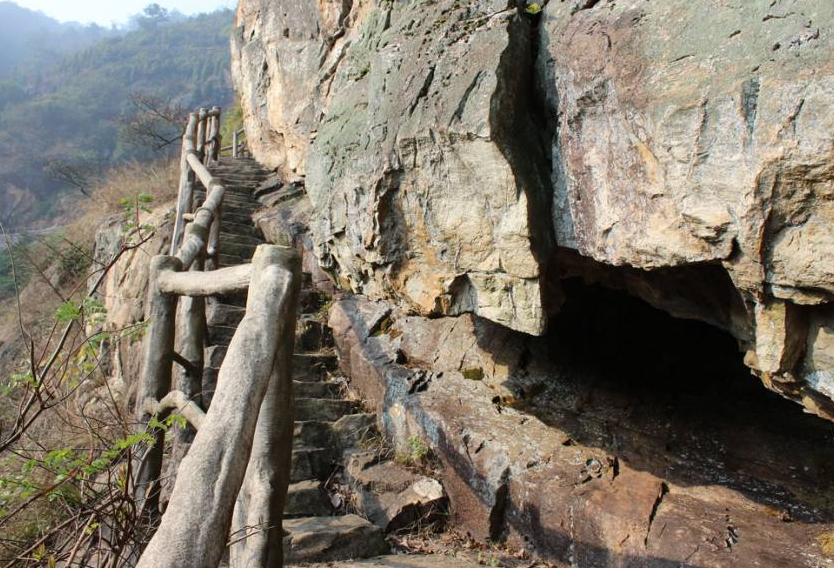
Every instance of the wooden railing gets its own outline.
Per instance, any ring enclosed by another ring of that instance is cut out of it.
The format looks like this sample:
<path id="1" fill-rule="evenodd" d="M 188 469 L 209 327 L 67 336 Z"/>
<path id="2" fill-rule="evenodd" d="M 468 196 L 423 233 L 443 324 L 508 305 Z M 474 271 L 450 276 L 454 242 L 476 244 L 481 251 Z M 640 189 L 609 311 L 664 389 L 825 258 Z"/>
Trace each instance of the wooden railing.
<path id="1" fill-rule="evenodd" d="M 224 152 L 230 151 L 232 158 L 249 157 L 250 155 L 246 138 L 245 129 L 242 128 L 233 132 L 233 140 L 231 145 L 221 148 L 221 153 Z"/>
<path id="2" fill-rule="evenodd" d="M 191 114 L 183 140 L 180 183 L 175 226 L 169 255 L 153 257 L 145 313 L 148 324 L 136 416 L 144 427 L 155 433 L 155 441 L 141 457 L 135 478 L 136 496 L 144 514 L 152 520 L 160 516 L 160 482 L 162 478 L 165 432 L 154 426 L 176 410 L 197 433 L 189 445 L 190 433 L 181 428 L 175 441 L 185 450 L 168 504 L 157 530 L 137 564 L 143 568 L 217 567 L 229 538 L 230 525 L 244 531 L 231 547 L 232 568 L 282 565 L 282 514 L 289 476 L 292 436 L 292 356 L 301 267 L 298 254 L 289 248 L 265 245 L 257 247 L 251 264 L 222 268 L 217 265 L 224 187 L 207 166 L 219 159 L 221 147 L 219 107 Z M 205 297 L 248 291 L 246 312 L 226 352 L 210 407 L 207 412 L 202 402 L 203 350 L 207 326 Z M 205 199 L 195 208 L 195 186 L 199 181 L 206 189 Z"/>

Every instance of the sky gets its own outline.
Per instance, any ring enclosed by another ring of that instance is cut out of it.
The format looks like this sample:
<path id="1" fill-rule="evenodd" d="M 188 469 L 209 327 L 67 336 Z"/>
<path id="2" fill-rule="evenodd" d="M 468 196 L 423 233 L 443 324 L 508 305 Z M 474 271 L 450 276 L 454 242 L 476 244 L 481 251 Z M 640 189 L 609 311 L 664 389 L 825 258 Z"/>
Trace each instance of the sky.
<path id="1" fill-rule="evenodd" d="M 62 22 L 73 21 L 84 23 L 96 23 L 103 26 L 108 26 L 112 23 L 124 24 L 129 16 L 141 12 L 143 8 L 154 1 L 170 10 L 176 9 L 187 15 L 205 12 L 209 12 L 221 7 L 232 7 L 236 6 L 236 0 L 11 0 L 17 4 L 28 9 L 41 11 L 47 15 Z"/>

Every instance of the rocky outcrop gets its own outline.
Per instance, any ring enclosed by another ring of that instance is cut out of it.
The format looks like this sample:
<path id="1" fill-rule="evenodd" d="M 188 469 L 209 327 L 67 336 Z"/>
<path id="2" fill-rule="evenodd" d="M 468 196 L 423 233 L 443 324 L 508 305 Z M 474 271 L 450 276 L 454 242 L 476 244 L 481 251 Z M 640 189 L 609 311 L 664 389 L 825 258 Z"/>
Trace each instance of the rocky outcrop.
<path id="1" fill-rule="evenodd" d="M 312 207 L 312 238 L 319 261 L 344 289 L 394 301 L 418 315 L 455 315 L 471 312 L 516 330 L 539 336 L 561 301 L 560 279 L 573 276 L 620 287 L 673 314 L 717 324 L 737 337 L 747 364 L 768 386 L 822 416 L 834 418 L 834 318 L 830 307 L 834 294 L 832 189 L 834 184 L 834 9 L 826 0 L 723 3 L 717 6 L 683 1 L 621 3 L 608 0 L 548 2 L 540 15 L 530 15 L 501 2 L 441 0 L 417 3 L 240 1 L 233 41 L 233 75 L 242 98 L 249 141 L 257 159 L 279 168 L 287 179 L 304 178 Z"/>
<path id="2" fill-rule="evenodd" d="M 580 567 L 719 568 L 827 566 L 824 538 L 834 527 L 831 467 L 834 451 L 828 425 L 758 387 L 738 394 L 724 376 L 714 380 L 715 391 L 691 384 L 677 395 L 662 392 L 664 387 L 597 372 L 593 366 L 573 369 L 551 338 L 531 338 L 474 316 L 432 319 L 403 315 L 395 306 L 348 296 L 334 303 L 330 319 L 343 367 L 353 387 L 377 408 L 383 429 L 404 452 L 413 438 L 426 439 L 443 466 L 443 479 L 456 523 L 478 538 L 508 541 L 541 558 Z M 792 467 L 783 457 L 789 453 L 803 467 Z"/>
<path id="3" fill-rule="evenodd" d="M 834 248 L 832 193 L 834 186 L 834 40 L 834 6 L 824 1 L 727 2 L 717 6 L 677 1 L 658 3 L 550 3 L 544 10 L 537 73 L 551 116 L 558 117 L 553 145 L 554 229 L 559 243 L 603 264 L 648 269 L 719 262 L 730 276 L 747 311 L 726 327 L 742 342 L 748 364 L 773 388 L 800 400 L 812 411 L 831 417 L 832 368 L 812 355 L 825 345 L 833 323 L 826 305 L 833 299 L 834 271 L 830 256 Z M 718 311 L 707 306 L 694 316 L 710 320 Z M 664 308 L 674 301 L 654 302 Z"/>
<path id="4" fill-rule="evenodd" d="M 150 262 L 154 255 L 167 253 L 173 228 L 174 210 L 171 205 L 158 207 L 151 215 L 142 220 L 145 226 L 152 229 L 152 235 L 146 228 L 146 234 L 150 237 L 142 245 L 118 254 L 126 242 L 122 216 L 116 215 L 103 220 L 95 236 L 94 265 L 100 268 L 111 266 L 98 290 L 97 296 L 106 310 L 107 318 L 103 325 L 111 337 L 108 361 L 103 361 L 111 378 L 106 388 L 130 407 L 138 385 L 136 378 L 140 375 L 143 354 L 142 345 L 145 300 L 149 281 Z"/>
<path id="5" fill-rule="evenodd" d="M 306 186 L 313 205 L 313 234 L 319 259 L 336 273 L 341 285 L 377 297 L 396 296 L 422 314 L 474 311 L 516 329 L 540 334 L 546 321 L 541 306 L 539 258 L 547 252 L 548 234 L 531 221 L 530 209 L 541 209 L 548 181 L 542 145 L 535 138 L 527 101 L 531 94 L 531 26 L 500 3 L 480 2 L 452 10 L 449 2 L 406 4 L 260 2 L 245 0 L 239 6 L 233 45 L 236 85 L 243 97 L 247 130 L 256 158 L 281 168 L 286 176 L 306 174 Z"/>

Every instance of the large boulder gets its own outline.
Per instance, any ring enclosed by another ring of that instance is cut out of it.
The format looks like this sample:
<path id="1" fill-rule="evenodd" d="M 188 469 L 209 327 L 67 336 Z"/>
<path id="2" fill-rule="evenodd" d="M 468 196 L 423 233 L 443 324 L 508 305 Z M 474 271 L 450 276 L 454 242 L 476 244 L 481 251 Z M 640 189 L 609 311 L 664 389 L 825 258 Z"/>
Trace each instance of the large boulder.
<path id="1" fill-rule="evenodd" d="M 553 222 L 559 243 L 603 264 L 648 269 L 719 262 L 726 269 L 747 311 L 726 326 L 748 352 L 746 361 L 772 388 L 803 401 L 808 408 L 831 417 L 832 367 L 818 355 L 829 345 L 834 321 L 825 305 L 834 298 L 834 231 L 834 112 L 834 4 L 825 0 L 703 3 L 672 0 L 661 2 L 551 2 L 544 8 L 536 69 L 556 131 L 552 145 Z M 695 316 L 714 322 L 719 308 L 705 305 Z M 681 294 L 701 283 L 693 281 L 677 288 Z M 667 309 L 676 299 L 653 301 Z"/>
<path id="2" fill-rule="evenodd" d="M 388 299 L 421 316 L 476 314 L 510 328 L 538 336 L 561 301 L 559 279 L 571 276 L 620 287 L 675 315 L 709 321 L 736 336 L 747 363 L 768 386 L 822 416 L 834 419 L 834 265 L 829 258 L 834 248 L 834 113 L 834 6 L 827 0 L 716 3 L 589 0 L 550 1 L 537 16 L 495 0 L 415 2 L 240 0 L 233 40 L 233 75 L 242 99 L 247 130 L 254 155 L 292 180 L 304 178 L 311 205 L 312 240 L 319 262 L 343 287 L 376 299 Z"/>

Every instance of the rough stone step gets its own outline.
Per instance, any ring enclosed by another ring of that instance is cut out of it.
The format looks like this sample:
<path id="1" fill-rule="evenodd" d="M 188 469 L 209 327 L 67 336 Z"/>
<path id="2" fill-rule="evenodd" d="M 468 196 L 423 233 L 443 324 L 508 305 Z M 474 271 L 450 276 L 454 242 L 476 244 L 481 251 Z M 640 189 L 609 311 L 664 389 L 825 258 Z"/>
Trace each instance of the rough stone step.
<path id="1" fill-rule="evenodd" d="M 302 314 L 317 314 L 326 301 L 326 297 L 324 296 L 318 291 L 314 289 L 303 289 L 300 294 L 299 303 L 299 312 Z"/>
<path id="2" fill-rule="evenodd" d="M 236 328 L 245 315 L 245 308 L 238 306 L 216 302 L 212 302 L 206 304 L 206 321 L 209 326 L 223 326 Z"/>
<path id="3" fill-rule="evenodd" d="M 292 449 L 292 457 L 290 477 L 290 482 L 295 482 L 313 479 L 325 480 L 329 476 L 333 468 L 334 454 L 334 448 L 310 447 L 301 447 Z"/>
<path id="4" fill-rule="evenodd" d="M 253 225 L 250 218 L 243 224 L 235 222 L 225 217 L 223 217 L 221 221 L 221 232 L 244 236 L 252 236 L 263 241 L 261 231 Z"/>
<path id="5" fill-rule="evenodd" d="M 339 388 L 337 384 L 318 381 L 310 381 L 294 380 L 294 393 L 297 398 L 317 398 L 321 399 L 330 398 L 335 398 L 339 396 Z"/>
<path id="6" fill-rule="evenodd" d="M 256 202 L 243 201 L 239 202 L 232 200 L 226 202 L 224 199 L 223 210 L 223 214 L 240 215 L 251 214 L 261 206 Z"/>
<path id="7" fill-rule="evenodd" d="M 294 425 L 294 429 L 293 448 L 302 449 L 306 447 L 332 447 L 336 444 L 334 427 L 333 423 L 317 420 L 299 421 L 297 420 Z"/>
<path id="8" fill-rule="evenodd" d="M 221 238 L 219 248 L 220 254 L 223 254 L 233 256 L 237 256 L 246 260 L 251 259 L 255 251 L 256 247 L 254 244 L 242 244 L 229 241 L 225 241 Z"/>
<path id="9" fill-rule="evenodd" d="M 219 256 L 219 263 L 221 268 L 240 265 L 240 264 L 244 264 L 247 262 L 240 257 L 221 254 Z M 245 305 L 245 297 L 242 303 L 239 305 Z"/>
<path id="10" fill-rule="evenodd" d="M 490 563 L 484 562 L 480 563 L 475 559 L 460 558 L 446 554 L 416 555 L 412 554 L 404 555 L 385 555 L 367 559 L 348 561 L 329 562 L 325 564 L 307 564 L 305 568 L 481 568 Z M 553 564 L 554 568 L 564 566 Z M 499 567 L 506 565 L 498 563 Z M 488 554 L 488 558 L 494 558 Z"/>
<path id="11" fill-rule="evenodd" d="M 221 231 L 219 237 L 221 243 L 228 242 L 255 246 L 266 243 L 264 239 L 258 237 L 253 234 L 240 233 L 227 231 L 225 227 L 223 227 L 221 222 Z"/>
<path id="12" fill-rule="evenodd" d="M 303 398 L 296 397 L 295 404 L 295 418 L 300 421 L 309 420 L 314 420 L 335 422 L 345 415 L 353 414 L 356 410 L 357 404 L 353 401 L 341 399 L 333 399 Z"/>
<path id="13" fill-rule="evenodd" d="M 314 316 L 303 314 L 298 319 L 296 330 L 296 350 L 300 352 L 316 352 L 333 345 L 333 339 L 332 330 L 323 322 L 319 320 Z"/>
<path id="14" fill-rule="evenodd" d="M 247 291 L 235 293 L 219 295 L 215 297 L 217 301 L 227 304 L 235 306 L 245 307 L 247 299 Z M 222 254 L 220 260 L 221 262 L 221 266 L 230 266 L 233 264 L 223 265 L 224 259 Z M 239 264 L 243 262 L 238 259 L 235 264 Z"/>
<path id="15" fill-rule="evenodd" d="M 219 369 L 225 357 L 228 347 L 219 345 L 212 345 L 204 348 L 204 367 L 209 368 L 215 368 Z"/>
<path id="16" fill-rule="evenodd" d="M 333 510 L 328 500 L 327 495 L 320 481 L 316 480 L 307 480 L 294 483 L 289 486 L 284 509 L 284 518 L 311 516 L 326 516 L 332 514 Z"/>
<path id="17" fill-rule="evenodd" d="M 246 171 L 242 169 L 238 169 L 236 170 L 231 170 L 227 172 L 221 171 L 217 172 L 216 178 L 217 177 L 224 181 L 234 180 L 239 181 L 262 180 L 271 176 L 270 172 L 260 172 L 253 170 Z"/>
<path id="18" fill-rule="evenodd" d="M 318 378 L 319 380 L 334 372 L 338 369 L 338 358 L 334 355 L 330 354 L 308 353 L 295 353 L 293 357 L 293 368 L 294 376 L 300 380 L 303 377 Z"/>
<path id="19" fill-rule="evenodd" d="M 337 445 L 344 449 L 361 447 L 371 440 L 379 436 L 379 432 L 377 426 L 377 416 L 373 413 L 361 413 L 351 414 L 343 416 L 332 425 L 332 429 Z"/>
<path id="20" fill-rule="evenodd" d="M 373 557 L 389 552 L 382 529 L 355 515 L 326 517 L 309 517 L 284 520 L 283 527 L 287 534 L 284 541 L 285 559 L 286 563 L 329 562 L 348 559 Z"/>
<path id="21" fill-rule="evenodd" d="M 223 200 L 224 206 L 230 204 L 258 204 L 257 200 L 255 200 L 252 194 L 253 189 L 244 187 L 239 189 L 233 186 L 225 186 L 226 190 Z M 195 192 L 195 203 L 201 204 L 205 197 L 205 193 L 202 189 Z"/>
<path id="22" fill-rule="evenodd" d="M 227 222 L 239 225 L 251 227 L 254 231 L 254 226 L 252 223 L 252 214 L 246 214 L 230 213 L 224 212 L 222 216 L 221 226 L 225 226 Z"/>
<path id="23" fill-rule="evenodd" d="M 237 329 L 236 326 L 214 325 L 209 325 L 207 329 L 207 335 L 206 340 L 207 344 L 215 346 L 222 345 L 228 346 L 228 345 Z"/>

